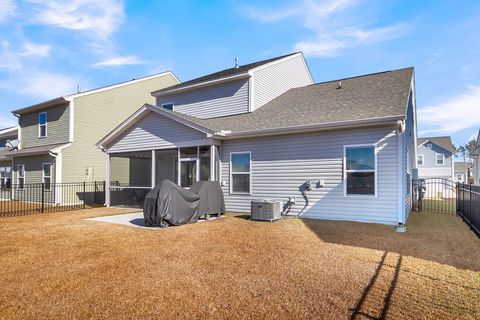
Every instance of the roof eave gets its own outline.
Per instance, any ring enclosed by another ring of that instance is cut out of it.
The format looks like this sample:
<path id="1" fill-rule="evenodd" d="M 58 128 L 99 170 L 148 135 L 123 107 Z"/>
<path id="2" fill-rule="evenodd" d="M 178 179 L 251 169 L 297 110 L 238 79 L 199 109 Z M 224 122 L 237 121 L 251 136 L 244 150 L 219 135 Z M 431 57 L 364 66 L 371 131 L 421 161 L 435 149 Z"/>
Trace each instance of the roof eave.
<path id="1" fill-rule="evenodd" d="M 390 125 L 398 127 L 402 126 L 401 121 L 405 119 L 404 114 L 395 116 L 357 120 L 339 121 L 319 124 L 272 128 L 233 132 L 224 131 L 220 131 L 215 134 L 215 137 L 223 140 L 244 138 L 274 135 L 278 135 L 296 133 L 300 133 L 318 131 L 322 131 L 352 128 L 366 127 L 384 125 Z"/>
<path id="2" fill-rule="evenodd" d="M 12 115 L 19 115 L 35 111 L 40 110 L 65 103 L 67 103 L 70 101 L 65 97 L 64 96 L 50 100 L 37 104 L 27 107 L 11 111 Z"/>
<path id="3" fill-rule="evenodd" d="M 251 72 L 248 71 L 231 76 L 229 76 L 213 80 L 201 82 L 186 86 L 178 88 L 169 89 L 167 88 L 158 90 L 151 93 L 151 96 L 158 97 L 169 94 L 182 92 L 200 88 L 218 84 L 251 77 Z"/>

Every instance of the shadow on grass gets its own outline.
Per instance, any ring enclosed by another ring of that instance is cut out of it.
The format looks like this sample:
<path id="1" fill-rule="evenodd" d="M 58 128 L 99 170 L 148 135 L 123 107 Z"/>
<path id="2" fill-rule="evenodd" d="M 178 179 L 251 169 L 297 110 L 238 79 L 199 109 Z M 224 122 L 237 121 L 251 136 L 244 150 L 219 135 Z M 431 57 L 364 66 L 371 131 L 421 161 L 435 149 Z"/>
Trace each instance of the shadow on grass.
<path id="1" fill-rule="evenodd" d="M 457 268 L 480 271 L 480 241 L 457 216 L 429 213 L 411 213 L 407 225 L 407 233 L 398 233 L 394 231 L 394 226 L 351 222 L 306 219 L 302 219 L 303 223 L 323 241 L 330 243 L 397 253 L 401 255 L 414 257 L 443 264 L 451 265 Z"/>
<path id="2" fill-rule="evenodd" d="M 366 317 L 370 319 L 377 319 L 381 320 L 386 318 L 390 305 L 392 296 L 397 284 L 402 262 L 402 256 L 400 255 L 397 260 L 395 267 L 394 274 L 383 299 L 383 305 L 377 310 L 380 315 L 376 317 L 361 310 L 365 304 L 371 292 L 379 290 L 373 290 L 377 282 L 379 276 L 381 271 L 387 272 L 384 268 L 388 268 L 385 263 L 385 260 L 389 252 L 384 252 L 374 274 L 365 288 L 359 300 L 356 305 L 352 310 L 352 314 L 350 320 L 357 319 L 360 315 L 361 318 Z"/>

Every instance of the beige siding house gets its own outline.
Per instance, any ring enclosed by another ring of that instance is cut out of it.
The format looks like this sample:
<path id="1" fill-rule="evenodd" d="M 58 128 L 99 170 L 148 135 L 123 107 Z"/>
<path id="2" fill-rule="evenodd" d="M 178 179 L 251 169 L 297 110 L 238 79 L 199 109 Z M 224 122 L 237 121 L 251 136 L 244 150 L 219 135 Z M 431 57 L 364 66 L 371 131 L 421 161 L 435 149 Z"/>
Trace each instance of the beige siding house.
<path id="1" fill-rule="evenodd" d="M 105 155 L 99 150 L 95 148 L 95 143 L 113 129 L 125 118 L 145 103 L 154 103 L 154 99 L 150 93 L 180 83 L 172 72 L 162 73 L 80 93 L 64 96 L 25 108 L 19 109 L 12 112 L 19 120 L 19 145 L 17 150 L 3 152 L 2 159 L 9 161 L 12 165 L 12 181 L 14 185 L 18 183 L 19 176 L 18 171 L 24 170 L 24 183 L 42 183 L 46 177 L 57 183 L 69 182 L 100 181 L 105 180 Z"/>

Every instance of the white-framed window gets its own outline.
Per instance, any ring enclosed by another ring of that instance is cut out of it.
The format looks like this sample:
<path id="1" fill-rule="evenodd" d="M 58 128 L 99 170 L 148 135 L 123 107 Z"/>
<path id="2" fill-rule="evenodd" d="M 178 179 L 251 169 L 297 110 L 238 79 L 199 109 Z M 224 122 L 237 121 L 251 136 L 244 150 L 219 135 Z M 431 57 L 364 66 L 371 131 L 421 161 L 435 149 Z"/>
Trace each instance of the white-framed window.
<path id="1" fill-rule="evenodd" d="M 235 194 L 251 194 L 251 151 L 246 151 L 242 152 L 230 152 L 230 193 Z"/>
<path id="2" fill-rule="evenodd" d="M 162 104 L 162 108 L 165 109 L 173 111 L 174 109 L 174 103 L 172 102 L 167 102 L 169 103 L 164 103 Z"/>
<path id="3" fill-rule="evenodd" d="M 424 164 L 424 156 L 423 154 L 419 154 L 418 156 L 417 154 L 417 165 L 419 166 L 423 166 Z"/>
<path id="4" fill-rule="evenodd" d="M 463 175 L 461 174 L 456 174 L 457 181 L 462 182 L 463 182 Z"/>
<path id="5" fill-rule="evenodd" d="M 3 189 L 9 189 L 11 186 L 11 167 L 7 166 L 9 167 L 0 167 L 0 188 Z"/>
<path id="6" fill-rule="evenodd" d="M 361 195 L 376 196 L 377 192 L 376 183 L 377 179 L 376 166 L 377 168 L 376 150 L 375 145 L 346 145 L 344 148 L 344 196 L 357 195 Z"/>
<path id="7" fill-rule="evenodd" d="M 44 184 L 44 187 L 46 191 L 50 191 L 51 189 L 51 163 L 43 163 L 42 168 L 42 180 Z"/>
<path id="8" fill-rule="evenodd" d="M 18 190 L 24 190 L 25 186 L 25 165 L 21 164 L 19 165 L 17 165 L 17 186 Z"/>
<path id="9" fill-rule="evenodd" d="M 41 138 L 47 137 L 47 112 L 42 112 L 38 114 L 38 137 Z"/>
<path id="10" fill-rule="evenodd" d="M 444 154 L 436 154 L 435 157 L 436 165 L 444 165 Z"/>

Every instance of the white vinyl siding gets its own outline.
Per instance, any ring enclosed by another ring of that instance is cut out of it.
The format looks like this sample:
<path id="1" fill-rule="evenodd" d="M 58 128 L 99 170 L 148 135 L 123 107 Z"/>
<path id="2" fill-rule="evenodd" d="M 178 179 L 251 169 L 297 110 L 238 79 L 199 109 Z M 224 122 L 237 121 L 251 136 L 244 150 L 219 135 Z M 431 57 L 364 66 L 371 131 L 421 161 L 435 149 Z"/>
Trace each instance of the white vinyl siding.
<path id="1" fill-rule="evenodd" d="M 206 134 L 155 113 L 149 113 L 142 119 L 131 129 L 127 131 L 112 144 L 109 148 L 109 152 L 129 151 L 147 149 L 160 149 L 173 148 L 186 141 L 196 141 L 206 139 Z M 191 145 L 200 145 L 200 143 Z"/>
<path id="2" fill-rule="evenodd" d="M 224 141 L 221 148 L 223 190 L 225 195 L 227 211 L 250 213 L 250 200 L 265 198 L 280 200 L 286 203 L 290 197 L 295 198 L 296 202 L 289 214 L 298 214 L 306 204 L 299 189 L 308 179 L 324 180 L 324 187 L 307 191 L 309 203 L 303 212 L 303 217 L 339 220 L 349 220 L 393 224 L 397 224 L 398 210 L 398 162 L 397 137 L 394 128 L 376 128 L 309 133 Z M 378 192 L 377 197 L 344 197 L 343 164 L 343 146 L 350 144 L 377 144 L 377 166 Z M 251 179 L 252 191 L 250 195 L 230 194 L 229 164 L 231 152 L 241 152 L 246 150 L 252 151 L 251 166 Z"/>
<path id="3" fill-rule="evenodd" d="M 203 119 L 208 118 L 224 116 L 248 112 L 248 79 L 241 79 L 212 86 L 205 87 L 169 95 L 161 96 L 157 98 L 156 105 L 161 106 L 165 103 L 170 103 L 174 100 L 175 106 L 175 111 Z"/>
<path id="4" fill-rule="evenodd" d="M 251 111 L 255 110 L 292 88 L 300 87 L 312 84 L 312 82 L 309 71 L 304 62 L 302 56 L 298 56 L 266 67 L 253 72 L 252 80 L 253 86 L 253 93 L 254 99 Z"/>

